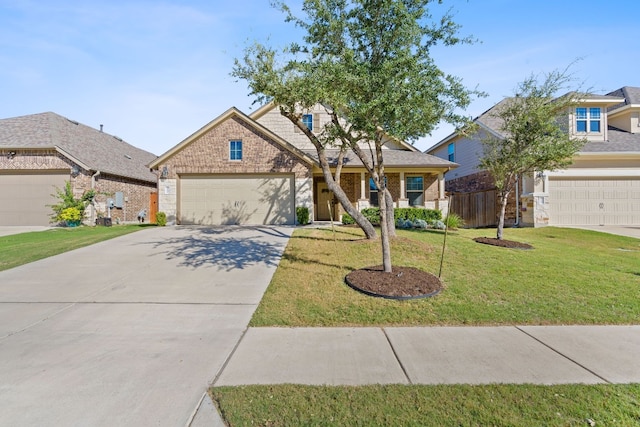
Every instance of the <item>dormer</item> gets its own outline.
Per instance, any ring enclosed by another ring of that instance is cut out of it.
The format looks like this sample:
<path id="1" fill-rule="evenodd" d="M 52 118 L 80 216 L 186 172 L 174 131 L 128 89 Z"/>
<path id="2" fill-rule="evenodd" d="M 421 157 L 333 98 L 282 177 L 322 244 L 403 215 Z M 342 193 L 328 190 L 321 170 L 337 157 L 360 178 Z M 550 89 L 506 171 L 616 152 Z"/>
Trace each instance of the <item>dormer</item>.
<path id="1" fill-rule="evenodd" d="M 581 100 L 577 106 L 573 108 L 570 115 L 571 129 L 572 134 L 576 136 L 585 138 L 589 141 L 598 141 L 602 142 L 608 140 L 608 125 L 607 108 L 625 101 L 623 98 L 607 95 L 592 95 Z"/>
<path id="2" fill-rule="evenodd" d="M 610 95 L 623 97 L 623 102 L 608 108 L 608 117 L 609 125 L 624 131 L 634 134 L 640 134 L 640 88 L 636 87 L 624 87 L 609 94 Z"/>

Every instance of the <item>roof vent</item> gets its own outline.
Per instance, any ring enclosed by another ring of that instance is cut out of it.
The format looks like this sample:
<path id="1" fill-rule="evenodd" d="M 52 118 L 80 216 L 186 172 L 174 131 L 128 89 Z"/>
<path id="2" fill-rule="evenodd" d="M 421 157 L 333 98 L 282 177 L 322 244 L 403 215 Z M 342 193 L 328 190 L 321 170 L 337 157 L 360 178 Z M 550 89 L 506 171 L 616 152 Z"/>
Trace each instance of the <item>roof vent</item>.
<path id="1" fill-rule="evenodd" d="M 120 141 L 124 141 L 119 137 L 117 136 L 113 136 L 116 140 Z"/>
<path id="2" fill-rule="evenodd" d="M 100 132 L 103 132 L 103 124 L 100 124 Z"/>
<path id="3" fill-rule="evenodd" d="M 76 125 L 79 125 L 79 122 L 69 119 L 67 119 L 68 121 Z"/>
<path id="4" fill-rule="evenodd" d="M 123 155 L 126 157 L 124 158 L 131 159 L 133 158 L 129 155 L 127 154 Z"/>

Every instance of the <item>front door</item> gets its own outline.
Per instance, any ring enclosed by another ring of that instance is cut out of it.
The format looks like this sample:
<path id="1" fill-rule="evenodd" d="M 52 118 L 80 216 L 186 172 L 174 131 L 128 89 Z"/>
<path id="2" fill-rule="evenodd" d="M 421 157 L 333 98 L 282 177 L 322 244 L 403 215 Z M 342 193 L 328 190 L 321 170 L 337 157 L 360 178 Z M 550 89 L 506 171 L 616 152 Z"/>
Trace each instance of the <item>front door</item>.
<path id="1" fill-rule="evenodd" d="M 333 206 L 333 194 L 328 188 L 326 182 L 319 182 L 317 185 L 318 202 L 317 211 L 317 221 L 328 221 L 332 219 L 330 214 L 330 210 Z"/>

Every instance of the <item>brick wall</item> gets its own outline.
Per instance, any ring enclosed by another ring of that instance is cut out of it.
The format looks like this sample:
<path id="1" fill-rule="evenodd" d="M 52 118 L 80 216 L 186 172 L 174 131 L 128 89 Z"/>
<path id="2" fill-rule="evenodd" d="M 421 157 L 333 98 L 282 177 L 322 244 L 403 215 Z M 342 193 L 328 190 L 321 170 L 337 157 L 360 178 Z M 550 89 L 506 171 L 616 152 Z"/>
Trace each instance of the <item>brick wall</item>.
<path id="1" fill-rule="evenodd" d="M 106 174 L 98 175 L 95 185 L 96 196 L 95 200 L 98 211 L 93 214 L 100 213 L 106 215 L 106 199 L 115 197 L 115 192 L 122 191 L 127 201 L 122 209 L 113 209 L 111 213 L 113 221 L 125 222 L 136 221 L 138 212 L 143 209 L 149 210 L 150 193 L 158 191 L 156 184 Z M 13 158 L 9 159 L 7 151 L 0 151 L 0 170 L 20 170 L 25 171 L 36 170 L 40 171 L 49 170 L 69 170 L 69 180 L 75 197 L 79 198 L 87 191 L 91 189 L 91 180 L 92 172 L 83 169 L 54 150 L 19 150 Z M 75 177 L 71 175 L 71 170 L 75 165 L 80 173 Z M 91 208 L 86 209 L 87 222 L 91 222 Z"/>
<path id="2" fill-rule="evenodd" d="M 288 151 L 265 135 L 248 126 L 242 121 L 235 117 L 221 123 L 201 137 L 185 147 L 167 160 L 164 164 L 159 165 L 158 169 L 162 170 L 165 165 L 169 173 L 168 178 L 175 179 L 179 174 L 192 173 L 210 174 L 217 173 L 294 173 L 296 178 L 309 178 L 311 174 L 311 167 L 295 155 Z M 229 140 L 242 140 L 243 157 L 241 161 L 230 161 L 229 156 Z"/>

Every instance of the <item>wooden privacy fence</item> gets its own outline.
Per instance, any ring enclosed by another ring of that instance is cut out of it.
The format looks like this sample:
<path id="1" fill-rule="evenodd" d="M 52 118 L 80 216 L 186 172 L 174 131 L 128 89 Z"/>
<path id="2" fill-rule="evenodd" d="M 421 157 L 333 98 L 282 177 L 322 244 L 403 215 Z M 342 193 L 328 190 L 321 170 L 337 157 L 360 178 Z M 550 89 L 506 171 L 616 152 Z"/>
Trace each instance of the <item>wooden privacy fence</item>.
<path id="1" fill-rule="evenodd" d="M 453 193 L 450 197 L 450 202 L 449 211 L 458 215 L 464 220 L 465 227 L 473 228 L 480 227 L 497 226 L 497 202 L 496 189 L 473 192 L 465 193 Z"/>

